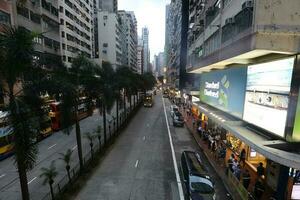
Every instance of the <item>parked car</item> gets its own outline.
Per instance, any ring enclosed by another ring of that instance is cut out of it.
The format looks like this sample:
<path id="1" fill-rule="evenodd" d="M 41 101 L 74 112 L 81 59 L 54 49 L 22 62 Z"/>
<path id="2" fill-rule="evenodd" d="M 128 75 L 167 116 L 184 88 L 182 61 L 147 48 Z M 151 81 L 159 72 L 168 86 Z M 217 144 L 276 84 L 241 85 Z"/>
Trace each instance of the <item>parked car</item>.
<path id="1" fill-rule="evenodd" d="M 172 120 L 173 118 L 173 126 L 178 126 L 183 127 L 184 125 L 184 119 L 181 113 L 177 111 L 176 113 L 175 111 Z"/>
<path id="2" fill-rule="evenodd" d="M 184 184 L 187 198 L 193 200 L 215 200 L 216 198 L 215 192 L 214 185 L 206 169 L 201 160 L 201 158 L 199 154 L 195 152 L 191 151 L 183 151 L 181 157 L 181 166 L 183 177 Z"/>
<path id="3" fill-rule="evenodd" d="M 170 108 L 170 114 L 172 118 L 174 117 L 174 113 L 177 112 L 179 112 L 179 108 L 175 105 L 171 105 Z"/>

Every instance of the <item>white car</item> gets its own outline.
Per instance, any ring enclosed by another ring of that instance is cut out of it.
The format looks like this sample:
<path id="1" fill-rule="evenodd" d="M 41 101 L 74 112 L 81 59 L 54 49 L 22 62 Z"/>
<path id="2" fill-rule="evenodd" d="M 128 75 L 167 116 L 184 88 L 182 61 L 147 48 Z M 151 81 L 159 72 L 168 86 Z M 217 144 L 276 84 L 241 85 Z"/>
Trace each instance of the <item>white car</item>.
<path id="1" fill-rule="evenodd" d="M 179 108 L 175 105 L 171 105 L 170 108 L 170 114 L 172 118 L 174 117 L 174 113 L 179 111 Z"/>

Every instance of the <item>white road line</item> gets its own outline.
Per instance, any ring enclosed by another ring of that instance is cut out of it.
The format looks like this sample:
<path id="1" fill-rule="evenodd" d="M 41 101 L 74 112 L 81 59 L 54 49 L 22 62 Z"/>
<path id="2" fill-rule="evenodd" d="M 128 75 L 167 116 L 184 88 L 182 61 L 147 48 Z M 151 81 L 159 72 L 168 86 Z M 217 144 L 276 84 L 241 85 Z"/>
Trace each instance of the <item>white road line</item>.
<path id="1" fill-rule="evenodd" d="M 2 178 L 7 174 L 2 174 L 1 176 L 0 174 L 0 178 Z"/>
<path id="2" fill-rule="evenodd" d="M 145 139 L 145 135 L 143 138 L 143 141 L 145 141 L 146 137 Z"/>
<path id="3" fill-rule="evenodd" d="M 49 147 L 48 146 L 48 150 L 52 148 L 58 144 L 55 144 Z"/>
<path id="4" fill-rule="evenodd" d="M 139 160 L 137 160 L 135 164 L 135 168 L 137 168 L 139 163 Z"/>
<path id="5" fill-rule="evenodd" d="M 76 145 L 71 149 L 74 150 L 77 148 L 77 145 Z"/>
<path id="6" fill-rule="evenodd" d="M 28 184 L 32 183 L 37 177 L 34 177 L 33 179 L 28 182 Z"/>
<path id="7" fill-rule="evenodd" d="M 179 174 L 178 169 L 178 168 L 176 160 L 174 148 L 171 135 L 169 124 L 166 111 L 165 103 L 164 98 L 162 98 L 163 102 L 163 104 L 165 116 L 168 132 L 170 144 L 172 155 L 174 168 L 176 176 L 177 183 L 178 187 L 180 200 L 184 200 L 183 190 L 182 185 Z"/>

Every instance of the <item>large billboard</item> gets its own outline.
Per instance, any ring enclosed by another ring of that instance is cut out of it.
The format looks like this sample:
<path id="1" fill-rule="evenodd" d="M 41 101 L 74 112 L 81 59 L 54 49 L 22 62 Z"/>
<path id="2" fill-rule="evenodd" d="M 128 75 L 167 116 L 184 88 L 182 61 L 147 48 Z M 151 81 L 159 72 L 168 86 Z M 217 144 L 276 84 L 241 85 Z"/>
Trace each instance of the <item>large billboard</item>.
<path id="1" fill-rule="evenodd" d="M 287 116 L 287 112 L 289 100 L 289 95 L 291 84 L 292 75 L 294 63 L 294 58 L 288 58 L 286 59 L 248 66 L 246 93 L 244 109 L 243 119 L 248 122 L 256 125 L 277 135 L 281 137 L 285 137 L 285 128 Z"/>
<path id="2" fill-rule="evenodd" d="M 300 141 L 300 97 L 299 95 L 298 97 L 297 107 L 296 111 L 294 125 L 292 137 L 293 142 L 294 141 Z M 298 94 L 300 95 L 300 94 L 299 92 Z M 300 92 L 300 88 L 299 91 Z"/>
<path id="3" fill-rule="evenodd" d="M 234 68 L 201 74 L 200 89 L 200 101 L 204 102 L 212 106 L 229 113 L 241 119 L 243 115 L 243 110 L 245 94 L 246 83 L 247 67 L 234 67 Z"/>

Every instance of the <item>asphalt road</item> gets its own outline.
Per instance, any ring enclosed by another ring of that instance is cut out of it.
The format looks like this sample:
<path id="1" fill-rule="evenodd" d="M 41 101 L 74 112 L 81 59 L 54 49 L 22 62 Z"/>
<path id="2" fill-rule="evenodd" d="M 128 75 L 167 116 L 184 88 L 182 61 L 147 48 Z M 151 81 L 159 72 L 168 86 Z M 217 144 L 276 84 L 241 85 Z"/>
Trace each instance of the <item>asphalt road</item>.
<path id="1" fill-rule="evenodd" d="M 174 128 L 171 124 L 171 118 L 169 114 L 170 101 L 166 99 L 162 100 L 162 96 L 158 94 L 155 99 L 155 105 L 151 108 L 142 108 L 133 119 L 103 160 L 101 164 L 74 199 L 79 200 L 95 200 L 93 199 L 105 200 L 183 200 L 179 192 L 183 190 L 181 183 L 180 157 L 183 150 L 192 150 L 202 152 L 186 128 Z M 203 158 L 204 162 L 209 170 L 216 187 L 217 199 L 222 199 L 227 194 L 223 184 L 205 158 Z M 179 174 L 176 176 L 172 154 L 171 145 L 171 141 L 169 137 L 169 132 L 171 137 L 174 148 L 174 154 Z M 170 127 L 167 126 L 163 103 L 165 102 L 167 117 Z"/>
<path id="2" fill-rule="evenodd" d="M 61 180 L 66 174 L 65 165 L 63 161 L 58 159 L 60 157 L 59 153 L 65 153 L 68 148 L 73 150 L 71 161 L 71 167 L 74 167 L 78 162 L 79 164 L 78 158 L 75 131 L 74 127 L 70 135 L 66 135 L 61 131 L 55 132 L 47 138 L 38 143 L 38 147 L 39 151 L 36 164 L 34 168 L 27 174 L 30 196 L 31 199 L 34 200 L 42 199 L 49 191 L 49 187 L 47 184 L 42 186 L 43 178 L 40 178 L 41 170 L 39 170 L 43 167 L 49 167 L 52 161 L 55 161 L 56 168 L 59 173 L 55 180 L 56 181 Z M 14 163 L 13 156 L 0 162 L 0 200 L 16 200 L 21 199 L 21 192 L 18 174 Z M 82 143 L 83 155 L 87 155 L 90 150 L 89 142 L 84 136 L 86 132 L 93 132 L 99 124 L 103 127 L 102 117 L 96 109 L 92 116 L 84 119 L 80 121 L 82 139 Z M 113 118 L 110 116 L 115 116 L 115 108 L 113 108 L 111 114 L 107 116 L 107 122 Z M 95 140 L 95 144 L 99 141 Z M 128 102 L 127 104 L 128 108 L 129 106 Z M 108 122 L 107 124 L 107 130 L 108 128 Z M 103 135 L 102 137 L 102 143 L 103 141 Z"/>

